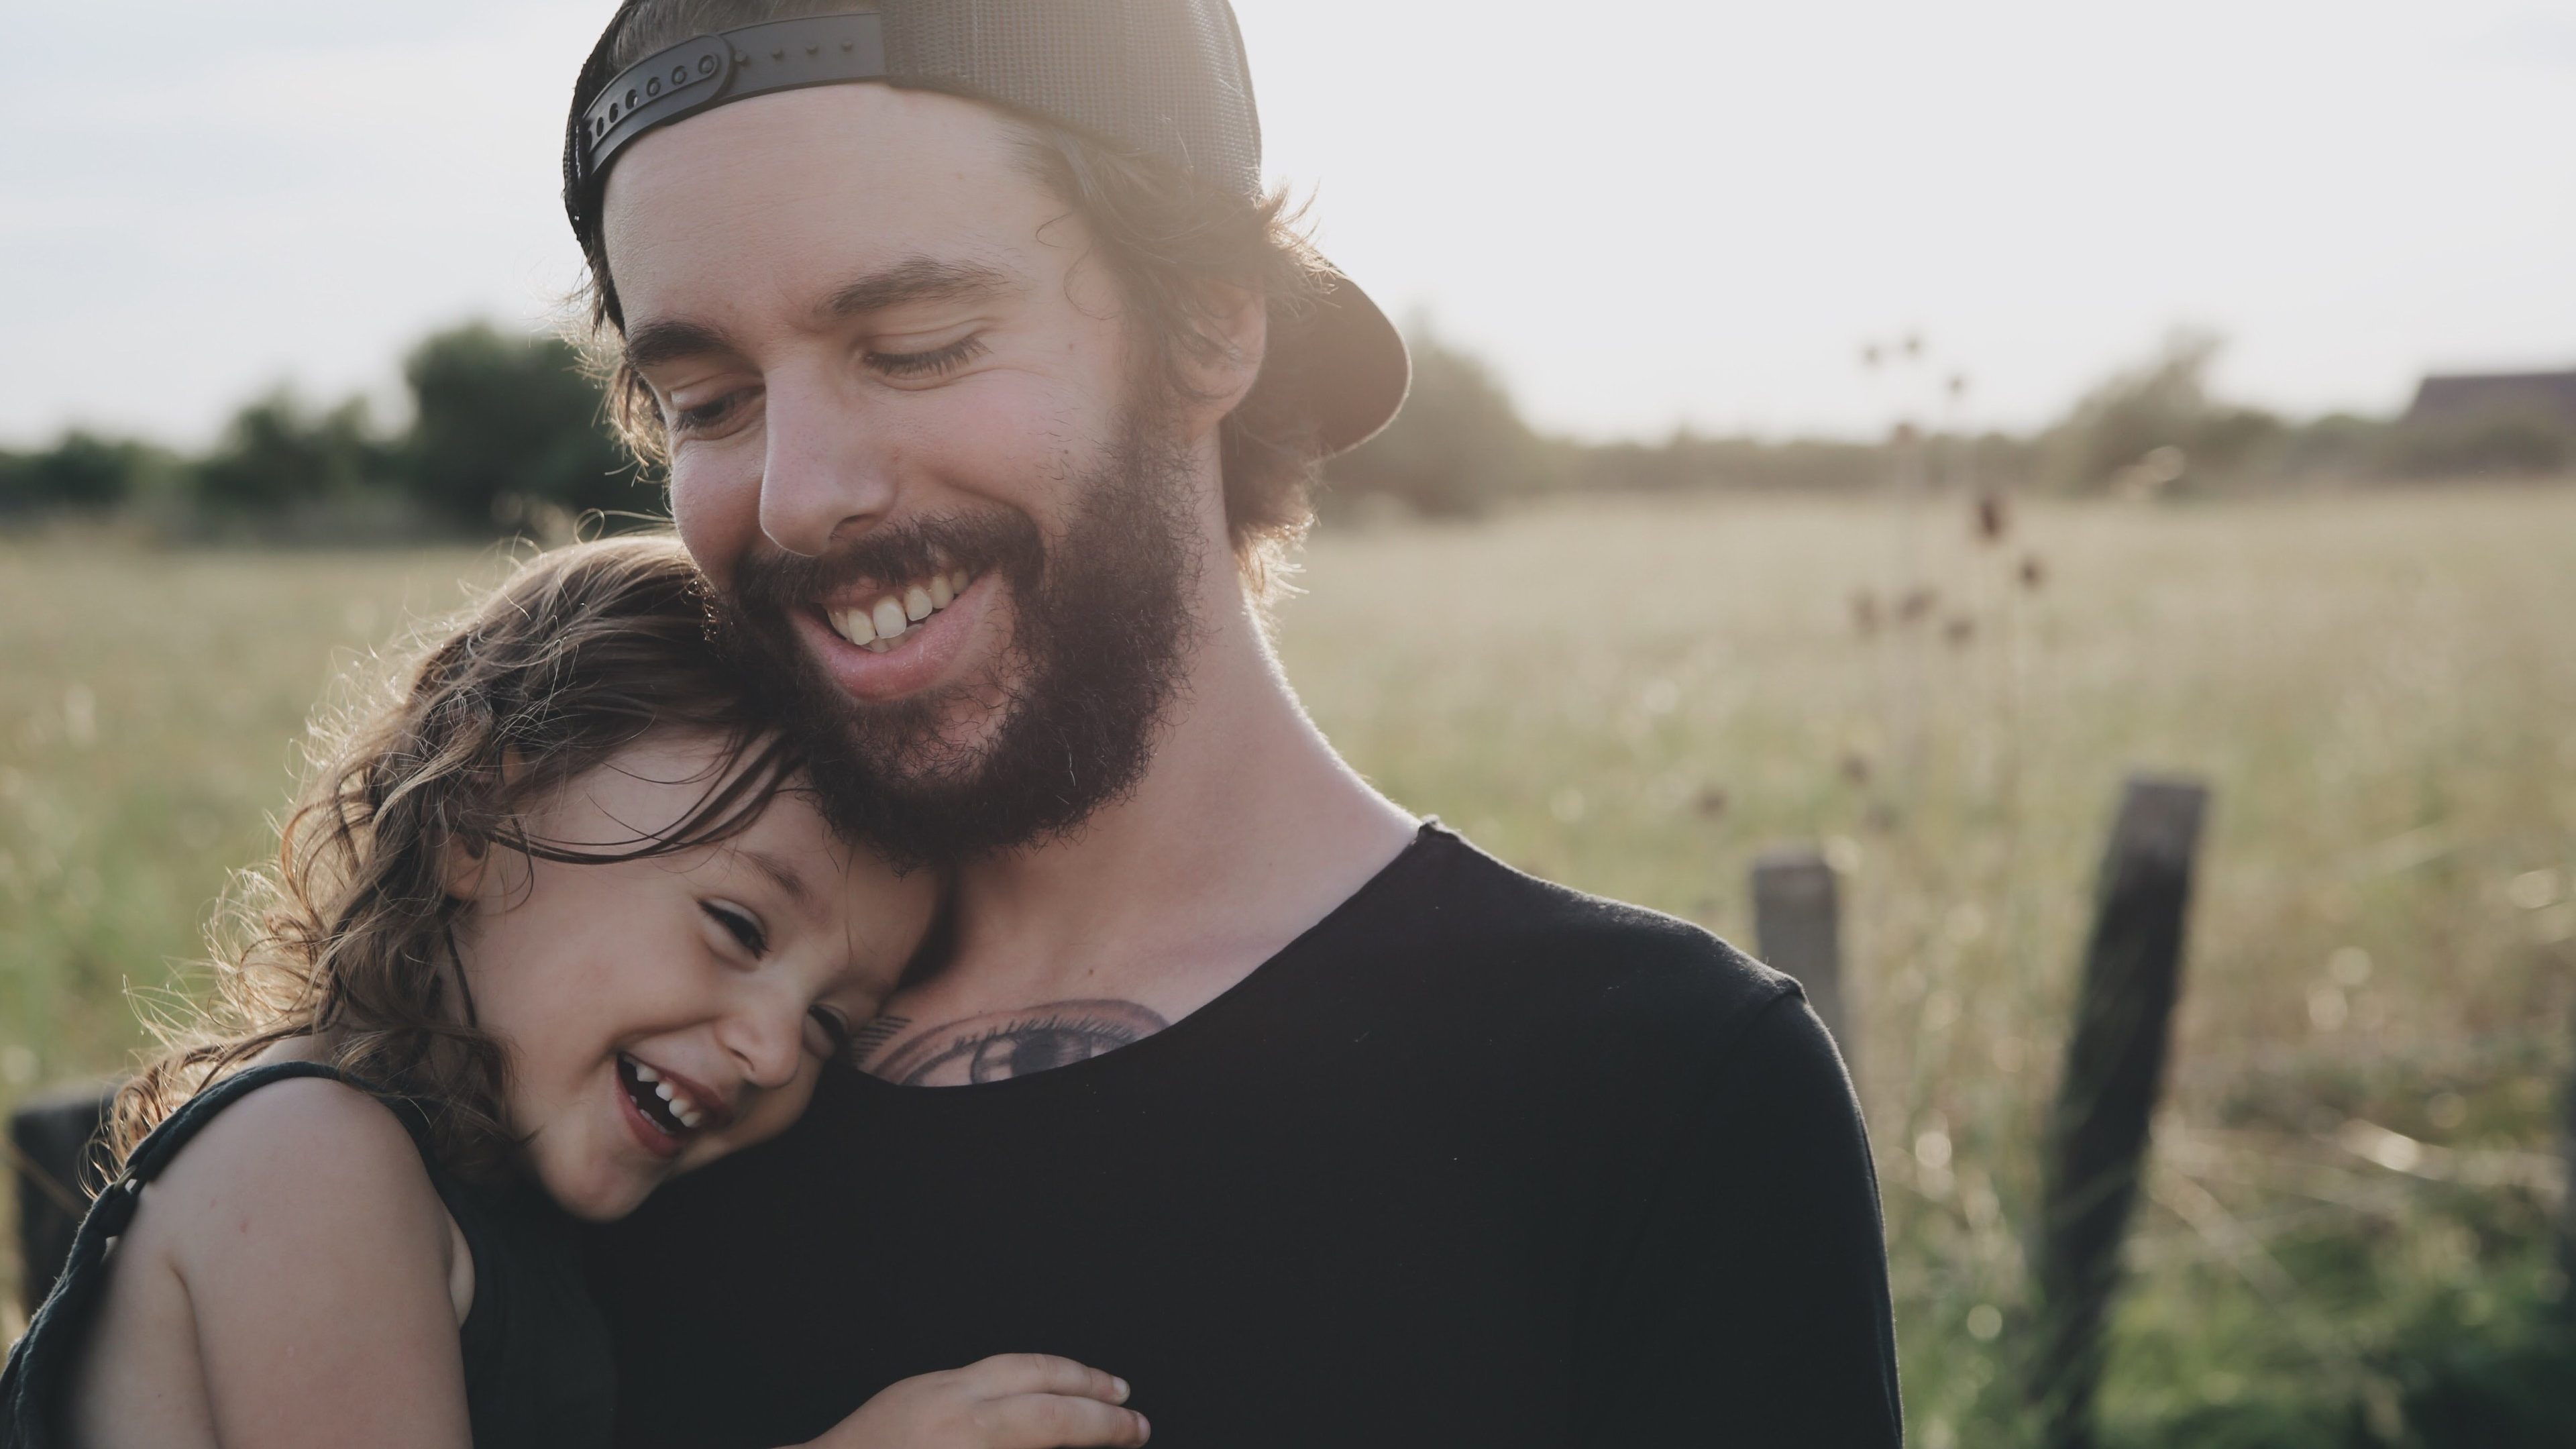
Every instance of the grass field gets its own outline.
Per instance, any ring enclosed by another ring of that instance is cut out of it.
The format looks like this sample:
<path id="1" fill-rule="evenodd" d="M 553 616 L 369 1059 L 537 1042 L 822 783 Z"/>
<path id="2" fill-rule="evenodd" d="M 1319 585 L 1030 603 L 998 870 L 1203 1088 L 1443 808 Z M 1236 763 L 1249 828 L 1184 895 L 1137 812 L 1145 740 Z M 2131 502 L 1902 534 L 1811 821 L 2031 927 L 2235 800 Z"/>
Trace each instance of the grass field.
<path id="1" fill-rule="evenodd" d="M 1381 787 L 1522 866 L 1750 937 L 1744 871 L 1766 843 L 1816 839 L 1844 874 L 1859 1018 L 1851 1045 L 1887 1196 L 1912 1434 L 1927 1449 L 2011 1442 L 2034 1125 L 2056 1071 L 2094 860 L 2122 774 L 2137 766 L 2200 773 L 2215 789 L 2175 1062 L 2103 1407 L 2114 1444 L 2512 1442 L 2427 1438 L 2428 1394 L 2513 1348 L 2554 1285 L 2547 1233 L 2563 1189 L 2554 1140 L 2576 962 L 2576 489 L 2347 495 L 2231 505 L 2029 507 L 1989 541 L 1960 502 L 1615 501 L 1522 513 L 1475 525 L 1342 531 L 1318 538 L 1282 625 L 1282 653 L 1320 723 Z M 491 553 L 169 554 L 61 540 L 0 546 L 0 1102 L 41 1082 L 114 1069 L 139 1040 L 121 988 L 159 986 L 186 957 L 227 869 L 253 860 L 289 781 L 300 719 L 334 675 L 495 567 Z"/>

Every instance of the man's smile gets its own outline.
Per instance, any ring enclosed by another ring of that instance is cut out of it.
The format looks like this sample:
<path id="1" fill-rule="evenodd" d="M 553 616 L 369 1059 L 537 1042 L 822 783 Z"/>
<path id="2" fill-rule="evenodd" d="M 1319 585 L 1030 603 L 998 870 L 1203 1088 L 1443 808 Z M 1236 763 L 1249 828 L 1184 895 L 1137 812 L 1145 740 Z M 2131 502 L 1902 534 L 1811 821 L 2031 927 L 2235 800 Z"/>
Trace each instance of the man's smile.
<path id="1" fill-rule="evenodd" d="M 970 651 L 979 629 L 987 623 L 997 591 L 992 571 L 949 565 L 898 583 L 867 582 L 836 589 L 792 612 L 799 633 L 831 679 L 853 700 L 890 701 L 905 698 L 947 681 Z"/>
<path id="2" fill-rule="evenodd" d="M 828 603 L 820 606 L 829 625 L 850 643 L 878 653 L 887 652 L 915 626 L 948 607 L 955 597 L 970 588 L 974 575 L 965 567 L 955 567 L 889 588 L 852 590 L 861 595 L 861 601 Z M 868 593 L 876 595 L 871 602 L 865 599 Z"/>

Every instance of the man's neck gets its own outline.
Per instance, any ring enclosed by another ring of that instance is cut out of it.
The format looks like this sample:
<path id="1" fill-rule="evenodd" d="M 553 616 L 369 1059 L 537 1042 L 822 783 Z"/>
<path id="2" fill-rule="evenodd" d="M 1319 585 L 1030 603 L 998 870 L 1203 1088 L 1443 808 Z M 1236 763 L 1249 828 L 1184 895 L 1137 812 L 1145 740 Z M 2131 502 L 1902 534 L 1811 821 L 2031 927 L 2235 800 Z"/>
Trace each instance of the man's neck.
<path id="1" fill-rule="evenodd" d="M 1269 650 L 1257 615 L 1227 572 L 1219 597 L 1201 600 L 1204 621 L 1146 774 L 1130 795 L 1099 810 L 1066 838 L 970 864 L 958 878 L 959 931 L 950 964 L 934 978 L 900 994 L 859 1046 L 866 1068 L 891 1080 L 946 1084 L 1018 1074 L 1112 1049 L 1190 1013 L 1238 982 L 1381 871 L 1412 840 L 1418 824 L 1350 771 L 1304 714 Z"/>

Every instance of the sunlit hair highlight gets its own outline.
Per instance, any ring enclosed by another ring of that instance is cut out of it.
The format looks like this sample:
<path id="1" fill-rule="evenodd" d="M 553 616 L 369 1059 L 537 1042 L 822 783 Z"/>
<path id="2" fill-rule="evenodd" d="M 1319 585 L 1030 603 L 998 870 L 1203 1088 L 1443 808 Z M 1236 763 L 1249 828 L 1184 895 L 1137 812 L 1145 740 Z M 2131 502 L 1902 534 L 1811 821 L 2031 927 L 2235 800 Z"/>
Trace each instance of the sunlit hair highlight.
<path id="1" fill-rule="evenodd" d="M 314 1055 L 362 1082 L 420 1104 L 441 1160 L 467 1176 L 498 1175 L 514 1145 L 503 1111 L 510 1064 L 501 1042 L 480 1027 L 450 946 L 463 903 L 447 889 L 454 856 L 509 850 L 559 862 L 602 863 L 661 855 L 725 840 L 751 825 L 800 768 L 785 742 L 762 724 L 725 664 L 700 576 L 674 538 L 647 535 L 584 543 L 536 557 L 442 632 L 389 688 L 317 730 L 309 781 L 282 826 L 276 860 L 242 876 L 214 934 L 210 988 L 182 1021 L 162 1024 L 163 1051 L 117 1094 L 111 1138 L 120 1159 L 188 1097 L 282 1041 L 311 1037 Z M 567 785 L 651 733 L 713 741 L 702 797 L 676 826 L 623 841 L 568 844 L 533 837 L 528 819 Z"/>

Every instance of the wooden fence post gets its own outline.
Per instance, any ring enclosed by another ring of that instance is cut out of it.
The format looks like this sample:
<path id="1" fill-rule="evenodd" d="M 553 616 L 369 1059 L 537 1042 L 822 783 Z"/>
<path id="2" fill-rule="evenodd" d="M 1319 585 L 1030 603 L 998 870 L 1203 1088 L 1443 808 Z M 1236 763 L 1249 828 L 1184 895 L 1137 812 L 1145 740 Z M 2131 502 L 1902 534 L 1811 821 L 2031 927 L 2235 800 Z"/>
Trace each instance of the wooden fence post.
<path id="1" fill-rule="evenodd" d="M 21 1301 L 30 1317 L 43 1300 L 69 1254 L 72 1239 L 94 1189 L 104 1182 L 108 1165 L 101 1134 L 116 1087 L 95 1084 L 57 1090 L 22 1103 L 10 1114 L 8 1155 L 16 1181 Z"/>
<path id="2" fill-rule="evenodd" d="M 2566 1186 L 2557 1221 L 2557 1252 L 2560 1274 L 2557 1305 L 2562 1321 L 2576 1328 L 2576 1070 L 2570 1070 L 2562 1109 L 2560 1151 Z M 2576 1028 L 2576 1013 L 2571 1013 L 2571 1028 Z"/>
<path id="3" fill-rule="evenodd" d="M 1804 846 L 1774 848 L 1757 858 L 1751 873 L 1757 952 L 1768 965 L 1797 979 L 1849 1067 L 1855 1047 L 1842 968 L 1837 880 L 1833 869 L 1818 851 Z"/>
<path id="4" fill-rule="evenodd" d="M 2167 1052 L 2170 1019 L 2177 999 L 2193 864 L 2208 799 L 2207 787 L 2194 780 L 2140 775 L 2128 779 L 2103 863 L 2077 1008 L 2057 1097 L 2044 1134 L 2043 1196 L 2033 1253 L 2039 1316 L 2029 1387 L 2047 1449 L 2088 1449 L 2093 1442 L 2092 1405 L 2102 1366 L 2102 1334 L 2119 1271 L 2120 1246 L 2137 1190 Z"/>

